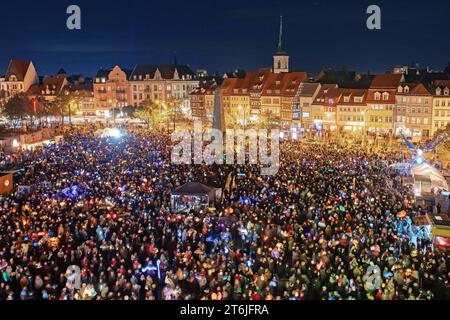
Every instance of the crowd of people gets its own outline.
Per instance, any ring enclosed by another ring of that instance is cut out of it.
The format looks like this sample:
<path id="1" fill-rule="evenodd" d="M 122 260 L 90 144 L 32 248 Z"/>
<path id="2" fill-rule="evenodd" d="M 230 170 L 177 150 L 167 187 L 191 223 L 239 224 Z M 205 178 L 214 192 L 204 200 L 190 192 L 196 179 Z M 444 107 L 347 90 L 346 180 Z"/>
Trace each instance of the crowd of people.
<path id="1" fill-rule="evenodd" d="M 330 300 L 354 299 L 385 300 L 428 299 L 449 299 L 449 254 L 434 247 L 430 238 L 412 242 L 409 236 L 398 233 L 396 213 L 403 210 L 411 217 L 425 213 L 426 209 L 415 205 L 413 191 L 387 166 L 399 160 L 395 154 L 371 154 L 356 147 L 340 147 L 330 144 L 282 142 L 279 173 L 272 176 L 259 176 L 259 165 L 214 166 L 198 165 L 175 165 L 170 162 L 171 142 L 168 135 L 141 130 L 129 130 L 123 137 L 98 138 L 92 128 L 67 132 L 63 141 L 38 150 L 22 152 L 14 157 L 3 158 L 2 170 L 15 169 L 15 185 L 30 186 L 0 199 L 0 300 L 32 299 L 43 300 L 170 300 L 182 299 L 235 300 L 319 299 Z M 170 207 L 171 191 L 189 181 L 220 185 L 224 192 L 213 208 L 173 214 Z M 236 177 L 235 186 L 224 187 L 230 174 Z"/>

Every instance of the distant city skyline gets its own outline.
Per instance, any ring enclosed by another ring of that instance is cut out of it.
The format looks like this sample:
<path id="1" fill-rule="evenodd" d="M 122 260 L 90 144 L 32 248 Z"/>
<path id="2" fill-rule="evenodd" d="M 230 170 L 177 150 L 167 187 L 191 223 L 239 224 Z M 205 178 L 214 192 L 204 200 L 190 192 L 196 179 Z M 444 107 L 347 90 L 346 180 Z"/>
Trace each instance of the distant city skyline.
<path id="1" fill-rule="evenodd" d="M 62 67 L 70 74 L 82 74 L 93 77 L 100 67 L 109 68 L 117 65 L 129 69 L 140 63 L 173 63 L 175 51 L 179 64 L 187 64 L 193 69 L 207 69 L 210 74 L 227 72 L 237 68 L 251 70 L 272 65 L 272 56 L 277 48 L 279 15 L 284 16 L 286 50 L 291 58 L 291 69 L 317 72 L 324 68 L 340 68 L 344 66 L 362 73 L 369 71 L 375 73 L 385 72 L 398 64 L 409 65 L 418 61 L 423 68 L 429 67 L 438 70 L 445 68 L 450 60 L 450 44 L 447 40 L 450 27 L 450 2 L 437 0 L 423 1 L 346 1 L 284 1 L 280 3 L 270 1 L 262 3 L 250 0 L 244 4 L 233 0 L 219 4 L 208 1 L 198 1 L 192 3 L 176 0 L 170 2 L 131 0 L 123 7 L 114 2 L 79 0 L 75 2 L 63 0 L 57 2 L 45 0 L 38 3 L 23 0 L 1 4 L 5 12 L 10 12 L 3 17 L 4 30 L 0 50 L 0 75 L 4 74 L 11 58 L 33 61 L 40 75 L 53 75 Z M 82 11 L 82 31 L 70 31 L 65 27 L 66 9 L 71 4 L 78 4 Z M 366 8 L 371 4 L 378 4 L 382 11 L 382 29 L 374 31 L 366 29 Z"/>

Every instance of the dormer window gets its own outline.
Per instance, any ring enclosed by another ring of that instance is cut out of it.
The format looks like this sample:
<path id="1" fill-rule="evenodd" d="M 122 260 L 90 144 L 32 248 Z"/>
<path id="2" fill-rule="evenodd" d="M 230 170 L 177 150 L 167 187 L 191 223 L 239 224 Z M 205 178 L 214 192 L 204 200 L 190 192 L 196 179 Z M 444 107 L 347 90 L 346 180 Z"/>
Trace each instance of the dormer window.
<path id="1" fill-rule="evenodd" d="M 398 93 L 402 93 L 403 91 L 403 90 L 402 86 L 399 86 L 398 89 Z"/>
<path id="2" fill-rule="evenodd" d="M 389 93 L 385 92 L 383 94 L 383 100 L 385 101 L 389 100 Z"/>
<path id="3" fill-rule="evenodd" d="M 405 93 L 409 93 L 409 87 L 407 86 L 405 86 L 404 91 Z"/>
<path id="4" fill-rule="evenodd" d="M 381 100 L 381 94 L 378 92 L 376 92 L 374 96 L 375 98 L 375 100 Z"/>
<path id="5" fill-rule="evenodd" d="M 445 88 L 444 91 L 444 95 L 447 96 L 449 95 L 449 88 Z"/>
<path id="6" fill-rule="evenodd" d="M 440 88 L 438 87 L 436 90 L 436 95 L 441 95 L 442 92 Z"/>
<path id="7" fill-rule="evenodd" d="M 350 100 L 350 96 L 344 96 L 344 102 L 349 102 Z"/>

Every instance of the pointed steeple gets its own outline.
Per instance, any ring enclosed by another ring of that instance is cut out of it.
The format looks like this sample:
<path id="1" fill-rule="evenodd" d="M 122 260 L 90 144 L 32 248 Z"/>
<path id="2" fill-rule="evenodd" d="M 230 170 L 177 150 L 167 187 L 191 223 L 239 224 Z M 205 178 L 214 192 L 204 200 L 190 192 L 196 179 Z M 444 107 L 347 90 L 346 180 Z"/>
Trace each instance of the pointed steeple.
<path id="1" fill-rule="evenodd" d="M 289 72 L 289 57 L 284 47 L 283 23 L 283 18 L 281 15 L 280 18 L 279 37 L 277 50 L 273 58 L 273 73 Z"/>
<path id="2" fill-rule="evenodd" d="M 283 27 L 283 16 L 280 16 L 280 20 L 279 35 L 278 45 L 277 54 L 286 54 L 284 47 Z"/>

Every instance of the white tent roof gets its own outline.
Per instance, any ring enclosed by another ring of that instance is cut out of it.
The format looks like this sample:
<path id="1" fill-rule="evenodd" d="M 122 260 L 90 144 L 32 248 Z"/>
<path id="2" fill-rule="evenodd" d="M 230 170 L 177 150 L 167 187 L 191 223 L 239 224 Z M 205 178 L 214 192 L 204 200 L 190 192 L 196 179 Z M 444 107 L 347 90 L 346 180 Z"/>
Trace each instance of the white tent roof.
<path id="1" fill-rule="evenodd" d="M 423 164 L 418 166 L 412 169 L 412 172 L 413 176 L 429 176 L 430 179 L 432 184 L 432 188 L 436 188 L 446 190 L 448 191 L 449 189 L 446 179 L 442 176 L 438 170 L 432 166 L 426 163 Z"/>

